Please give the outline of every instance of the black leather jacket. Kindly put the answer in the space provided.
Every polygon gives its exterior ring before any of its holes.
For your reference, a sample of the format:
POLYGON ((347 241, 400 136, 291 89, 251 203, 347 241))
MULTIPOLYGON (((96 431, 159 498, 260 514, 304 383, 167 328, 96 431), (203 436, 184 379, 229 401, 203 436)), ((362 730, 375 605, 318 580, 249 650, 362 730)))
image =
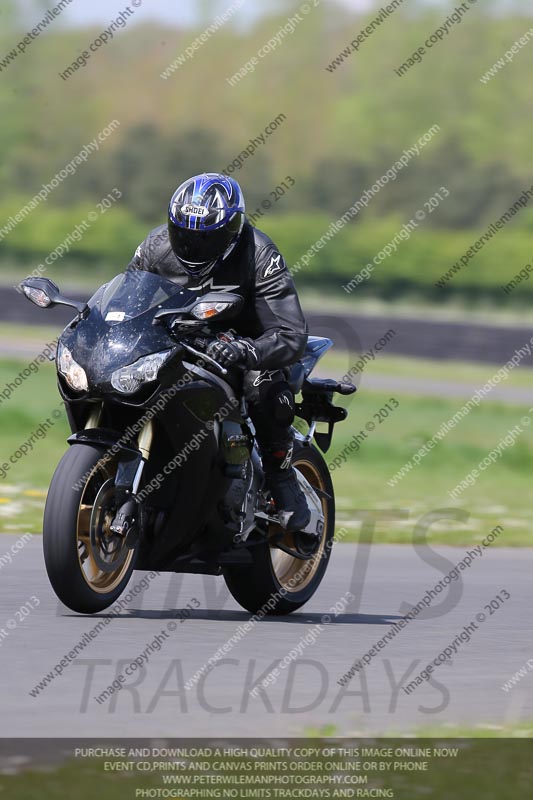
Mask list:
POLYGON ((241 336, 249 338, 257 352, 257 369, 277 369, 292 364, 300 358, 304 351, 307 339, 307 327, 301 308, 296 290, 283 258, 272 241, 263 233, 246 222, 238 244, 225 260, 218 265, 210 277, 199 282, 191 280, 171 249, 166 225, 153 230, 137 250, 128 268, 153 272, 182 285, 200 286, 202 294, 219 289, 243 295, 245 302, 242 311, 237 318, 231 320, 231 327, 241 336))

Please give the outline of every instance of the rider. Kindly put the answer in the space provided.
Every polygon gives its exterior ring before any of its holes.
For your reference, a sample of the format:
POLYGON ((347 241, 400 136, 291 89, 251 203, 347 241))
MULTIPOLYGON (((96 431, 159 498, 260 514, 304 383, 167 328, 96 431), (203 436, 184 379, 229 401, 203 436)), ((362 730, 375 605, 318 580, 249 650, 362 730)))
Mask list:
POLYGON ((138 248, 129 268, 151 271, 200 292, 235 291, 245 298, 243 310, 232 323, 234 334, 224 335, 210 344, 206 352, 222 366, 240 365, 245 368, 244 389, 262 458, 267 486, 270 490, 282 523, 288 532, 304 529, 310 520, 310 512, 291 463, 293 450, 294 396, 287 382, 286 369, 302 356, 307 340, 307 327, 293 282, 281 253, 268 237, 249 223, 245 216, 245 204, 240 185, 233 179, 217 173, 206 173, 187 180, 176 190, 170 201, 168 225, 155 228, 138 248))

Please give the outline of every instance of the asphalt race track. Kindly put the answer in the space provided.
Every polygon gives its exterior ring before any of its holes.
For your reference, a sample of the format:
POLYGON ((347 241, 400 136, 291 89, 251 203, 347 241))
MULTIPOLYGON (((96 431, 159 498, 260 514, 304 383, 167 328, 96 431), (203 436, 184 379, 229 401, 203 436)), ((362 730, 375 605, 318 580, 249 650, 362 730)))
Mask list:
MULTIPOLYGON (((461 575, 461 580, 440 592, 424 620, 420 615, 407 624, 344 689, 336 681, 391 628, 394 623, 425 595, 467 552, 458 548, 417 551, 411 546, 336 544, 327 576, 312 601, 299 614, 260 621, 230 649, 216 667, 188 691, 183 686, 250 616, 235 604, 220 578, 160 575, 88 643, 82 653, 33 698, 29 693, 93 627, 110 616, 82 617, 60 607, 49 585, 43 563, 40 536, 35 536, 9 560, 2 560, 16 539, 4 534, 0 538, 0 658, 3 690, 0 705, 1 736, 227 736, 282 736, 303 734, 332 725, 336 734, 407 732, 446 723, 501 725, 506 722, 533 718, 532 673, 506 694, 500 686, 531 658, 533 550, 487 548, 461 575), (407 695, 400 684, 409 682, 481 613, 486 615, 469 641, 460 645, 452 663, 442 664, 427 681, 407 695), (120 691, 100 704, 95 700, 158 636, 162 644, 142 669, 126 680, 120 691), (314 641, 300 648, 300 658, 286 661, 276 681, 256 697, 249 696, 255 681, 275 668, 316 624, 314 641), (343 614, 322 620, 338 600, 350 590, 356 598, 343 614), (485 607, 496 595, 511 595, 492 615, 485 607), (179 617, 187 605, 198 606, 184 622, 179 617)), ((134 573, 130 588, 143 579, 143 573, 134 573)))

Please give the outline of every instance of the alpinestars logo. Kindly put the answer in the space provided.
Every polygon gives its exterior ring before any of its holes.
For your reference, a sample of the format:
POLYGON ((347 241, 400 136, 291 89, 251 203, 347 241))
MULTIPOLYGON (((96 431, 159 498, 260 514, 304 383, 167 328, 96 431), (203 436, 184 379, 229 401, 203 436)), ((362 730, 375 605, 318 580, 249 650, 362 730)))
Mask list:
POLYGON ((258 358, 256 349, 248 340, 244 339, 240 341, 249 351, 252 355, 257 362, 258 358))
POLYGON ((293 450, 294 449, 293 445, 291 445, 288 450, 284 460, 280 466, 280 469, 285 470, 283 469, 288 469, 290 468, 292 464, 293 450))
POLYGON ((259 386, 262 382, 272 381, 272 376, 276 375, 276 371, 265 371, 260 374, 253 382, 253 386, 255 387, 259 386))
POLYGON ((187 286, 187 289, 192 292, 196 292, 208 287, 213 291, 230 292, 240 287, 237 285, 214 285, 212 276, 211 278, 205 282, 195 287, 187 286))
POLYGON ((281 254, 278 253, 276 256, 272 255, 270 263, 263 271, 263 278, 267 278, 280 271, 284 268, 284 263, 283 263, 281 254))

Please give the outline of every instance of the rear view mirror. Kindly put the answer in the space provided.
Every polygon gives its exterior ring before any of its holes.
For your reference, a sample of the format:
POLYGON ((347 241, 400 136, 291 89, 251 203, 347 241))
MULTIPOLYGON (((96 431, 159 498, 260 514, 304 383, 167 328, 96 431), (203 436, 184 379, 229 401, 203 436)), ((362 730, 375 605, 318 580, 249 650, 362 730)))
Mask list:
POLYGON ((19 285, 28 300, 41 308, 46 308, 58 305, 63 305, 74 308, 80 315, 84 314, 88 307, 86 303, 81 303, 64 297, 55 283, 49 279, 45 278, 28 278, 19 285))

